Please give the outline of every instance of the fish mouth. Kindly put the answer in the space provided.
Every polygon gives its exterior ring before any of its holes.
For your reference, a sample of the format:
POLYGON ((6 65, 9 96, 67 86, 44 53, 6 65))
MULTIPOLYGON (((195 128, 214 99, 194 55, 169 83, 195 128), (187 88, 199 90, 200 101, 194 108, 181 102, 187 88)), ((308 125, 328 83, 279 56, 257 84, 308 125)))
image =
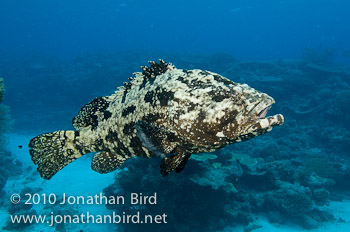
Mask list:
POLYGON ((284 118, 282 114, 277 114, 272 116, 271 116, 264 118, 263 118, 258 121, 261 127, 261 129, 267 129, 271 128, 271 129, 276 126, 282 125, 284 122, 284 118))
MULTIPOLYGON (((266 133, 272 130, 274 127, 282 125, 284 122, 284 118, 282 114, 277 114, 272 116, 259 118, 255 120, 254 121, 245 131, 242 135, 242 137, 246 137, 250 138, 258 136, 266 133)), ((261 117, 263 115, 262 113, 261 117)))
POLYGON ((269 101, 265 101, 260 103, 254 110, 256 112, 254 116, 251 117, 251 122, 250 126, 246 129, 244 134, 252 134, 257 136, 268 132, 271 131, 273 127, 281 125, 284 123, 284 119, 283 115, 279 114, 278 114, 271 116, 266 117, 267 114, 270 109, 275 102, 273 99, 269 99, 269 101))
POLYGON ((266 96, 260 101, 247 113, 247 117, 248 121, 256 121, 265 118, 267 113, 275 102, 274 99, 268 96, 266 96))
POLYGON ((271 116, 266 117, 266 116, 268 112, 271 108, 274 103, 275 103, 274 99, 270 99, 267 101, 262 102, 255 109, 257 113, 254 120, 252 120, 256 122, 255 124, 254 122, 252 126, 259 124, 258 128, 263 129, 270 127, 271 127, 272 130, 272 127, 279 125, 281 125, 284 123, 284 119, 283 115, 279 114, 278 114, 271 116))
POLYGON ((266 117, 267 112, 269 111, 272 106, 273 103, 271 103, 268 105, 259 112, 256 116, 256 120, 262 119, 266 117))

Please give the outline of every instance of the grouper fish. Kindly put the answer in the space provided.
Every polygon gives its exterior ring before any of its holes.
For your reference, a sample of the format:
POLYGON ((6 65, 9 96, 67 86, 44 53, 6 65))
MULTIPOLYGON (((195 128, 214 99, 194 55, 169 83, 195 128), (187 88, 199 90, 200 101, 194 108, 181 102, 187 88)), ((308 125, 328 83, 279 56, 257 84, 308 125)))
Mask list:
POLYGON ((171 171, 182 172, 192 153, 211 152, 231 144, 247 140, 271 131, 273 127, 283 125, 284 119, 281 114, 266 117, 266 113, 274 102, 273 98, 244 84, 236 83, 216 73, 195 69, 191 70, 177 69, 170 63, 160 60, 158 64, 150 60, 150 66, 141 66, 143 72, 138 72, 112 95, 96 98, 81 108, 80 112, 73 119, 74 130, 63 130, 42 134, 32 139, 29 144, 29 151, 33 162, 38 166, 37 170, 44 179, 50 179, 59 171, 71 162, 88 153, 97 152, 92 159, 91 168, 100 173, 108 173, 117 169, 128 159, 135 156, 148 158, 157 157, 163 158, 160 165, 162 175, 166 177, 171 171))

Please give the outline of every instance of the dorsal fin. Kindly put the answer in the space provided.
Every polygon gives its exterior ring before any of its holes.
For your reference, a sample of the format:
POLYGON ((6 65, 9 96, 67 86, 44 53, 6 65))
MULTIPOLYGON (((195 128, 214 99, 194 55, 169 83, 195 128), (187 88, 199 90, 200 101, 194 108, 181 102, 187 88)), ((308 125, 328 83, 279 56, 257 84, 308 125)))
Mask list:
POLYGON ((97 97, 89 103, 82 107, 78 114, 73 118, 73 124, 74 128, 78 130, 78 129, 86 127, 91 125, 93 129, 94 128, 97 127, 98 121, 98 114, 99 112, 104 113, 108 106, 109 106, 109 102, 108 102, 106 97, 97 97))
POLYGON ((143 87, 151 80, 157 76, 162 74, 169 70, 173 70, 176 69, 174 65, 170 63, 168 63, 161 59, 159 59, 159 63, 157 63, 153 61, 149 61, 150 66, 141 66, 142 72, 137 72, 133 73, 134 77, 129 77, 129 82, 125 82, 124 81, 123 86, 118 87, 118 93, 121 97, 122 95, 122 103, 124 103, 126 95, 130 89, 131 89, 135 86, 139 86, 143 87))
MULTIPOLYGON (((127 92, 132 89, 134 85, 138 86, 140 85, 144 85, 151 79, 166 72, 167 71, 176 69, 174 65, 170 63, 168 63, 161 59, 159 59, 159 64, 153 61, 149 61, 150 67, 145 66, 141 66, 142 72, 136 72, 132 74, 136 77, 129 77, 129 82, 124 82, 123 85, 118 87, 118 91, 113 95, 109 97, 111 98, 118 96, 122 96, 122 103, 124 103, 127 92)), ((77 116, 73 118, 73 125, 76 129, 84 127, 91 125, 93 126, 96 121, 96 116, 93 116, 95 111, 104 111, 100 109, 102 109, 104 104, 100 104, 107 98, 105 97, 99 97, 84 106, 80 111, 77 116)))
POLYGON ((166 72, 166 71, 175 69, 174 65, 170 63, 168 63, 161 59, 159 59, 159 64, 153 61, 149 61, 150 67, 145 66, 141 66, 142 72, 143 76, 144 74, 145 79, 149 79, 148 80, 155 77, 155 76, 160 75, 166 72))

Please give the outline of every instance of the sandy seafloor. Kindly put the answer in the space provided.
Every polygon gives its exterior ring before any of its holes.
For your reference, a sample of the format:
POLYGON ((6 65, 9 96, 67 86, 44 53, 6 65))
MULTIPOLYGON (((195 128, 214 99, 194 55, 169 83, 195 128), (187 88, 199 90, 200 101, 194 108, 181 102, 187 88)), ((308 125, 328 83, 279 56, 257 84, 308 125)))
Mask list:
MULTIPOLYGON (((8 148, 14 155, 18 159, 23 163, 22 169, 25 170, 29 167, 34 176, 29 182, 27 178, 29 173, 24 173, 20 176, 9 179, 4 189, 10 202, 10 195, 14 193, 19 193, 24 187, 41 187, 43 190, 39 193, 54 193, 58 196, 64 194, 78 196, 91 196, 101 193, 105 187, 112 183, 117 172, 102 175, 90 169, 91 155, 81 158, 64 168, 64 171, 59 172, 55 177, 48 181, 41 179, 38 174, 35 174, 35 167, 31 160, 28 151, 27 145, 30 139, 36 135, 9 134, 9 141, 8 148), (19 149, 20 144, 23 148, 19 149)), ((311 230, 307 230, 293 224, 288 225, 274 224, 269 223, 268 219, 263 215, 259 215, 258 224, 263 226, 252 231, 259 232, 302 231, 327 232, 333 231, 340 232, 345 232, 350 231, 350 200, 340 202, 332 201, 325 207, 328 211, 332 212, 335 218, 342 218, 345 222, 326 223, 322 224, 319 228, 311 230)), ((65 227, 70 231, 96 232, 103 231, 118 231, 116 226, 111 224, 93 224, 68 225, 65 227)), ((84 212, 88 211, 92 214, 98 214, 103 215, 112 213, 102 205, 80 205, 74 207, 80 212, 84 212)), ((55 227, 50 227, 45 224, 37 224, 28 228, 24 231, 55 231, 55 227)), ((6 208, 0 208, 0 227, 1 229, 9 218, 6 208)), ((223 232, 238 231, 244 231, 243 225, 240 227, 227 227, 223 232)), ((39 215, 42 206, 40 204, 34 207, 39 215)))

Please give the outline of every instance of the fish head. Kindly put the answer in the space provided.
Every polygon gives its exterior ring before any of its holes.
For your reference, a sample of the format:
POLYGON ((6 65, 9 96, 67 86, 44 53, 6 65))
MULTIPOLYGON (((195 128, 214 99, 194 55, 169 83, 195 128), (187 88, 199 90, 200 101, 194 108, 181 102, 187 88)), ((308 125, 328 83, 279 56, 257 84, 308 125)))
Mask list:
POLYGON ((246 84, 239 84, 221 76, 217 75, 211 83, 195 90, 191 91, 191 99, 196 99, 191 103, 182 104, 182 110, 186 105, 196 105, 192 109, 188 108, 180 118, 187 119, 182 121, 177 128, 187 129, 184 133, 180 133, 182 137, 191 138, 193 146, 204 148, 199 150, 203 152, 212 151, 216 149, 230 144, 248 140, 271 131, 273 127, 283 125, 284 119, 281 114, 266 117, 267 112, 275 102, 272 97, 255 89, 250 87, 246 84))
POLYGON ((233 98, 237 98, 237 101, 233 102, 231 107, 228 111, 231 120, 228 124, 228 131, 226 139, 230 143, 234 143, 251 139, 258 136, 266 133, 270 131, 275 127, 284 124, 284 119, 283 115, 279 114, 274 115, 270 116, 266 116, 268 112, 272 106, 275 102, 273 98, 267 94, 250 87, 246 84, 236 84, 232 89, 233 98))

